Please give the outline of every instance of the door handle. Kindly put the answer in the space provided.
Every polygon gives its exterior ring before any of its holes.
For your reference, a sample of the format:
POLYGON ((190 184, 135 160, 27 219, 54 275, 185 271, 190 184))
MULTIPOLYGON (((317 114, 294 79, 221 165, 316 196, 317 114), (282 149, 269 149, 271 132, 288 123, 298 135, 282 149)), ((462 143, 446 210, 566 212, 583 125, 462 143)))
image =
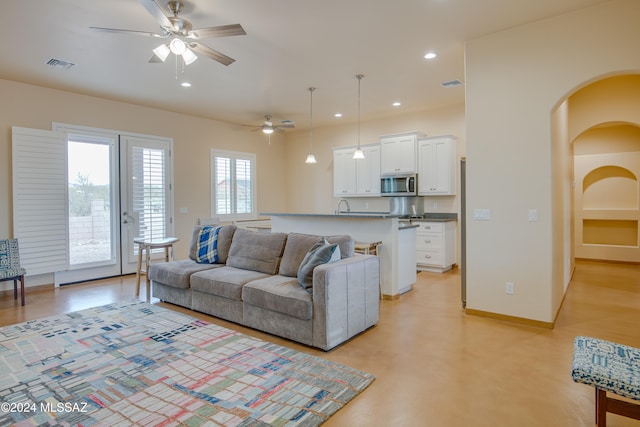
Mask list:
POLYGON ((131 216, 126 211, 122 213, 122 216, 126 219, 123 219, 122 223, 124 224, 135 223, 135 219, 131 216))

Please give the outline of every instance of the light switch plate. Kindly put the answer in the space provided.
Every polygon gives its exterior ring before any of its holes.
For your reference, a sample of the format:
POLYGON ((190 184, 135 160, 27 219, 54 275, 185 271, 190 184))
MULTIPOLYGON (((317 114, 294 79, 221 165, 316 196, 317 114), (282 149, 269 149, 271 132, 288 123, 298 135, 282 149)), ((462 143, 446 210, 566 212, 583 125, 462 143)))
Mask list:
POLYGON ((491 214, 490 209, 474 209, 474 220, 485 221, 487 221, 491 219, 491 214))
POLYGON ((536 222, 538 218, 538 216, 537 209, 529 209, 528 214, 528 221, 531 222, 536 222))

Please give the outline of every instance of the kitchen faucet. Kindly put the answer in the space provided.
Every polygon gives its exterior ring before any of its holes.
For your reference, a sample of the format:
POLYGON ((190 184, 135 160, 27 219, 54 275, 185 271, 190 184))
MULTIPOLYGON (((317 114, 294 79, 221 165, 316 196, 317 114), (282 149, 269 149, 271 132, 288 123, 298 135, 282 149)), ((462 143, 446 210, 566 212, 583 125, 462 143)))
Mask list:
POLYGON ((346 212, 350 212, 350 207, 349 203, 346 199, 342 198, 338 201, 337 206, 335 211, 336 212, 334 213, 339 215, 341 213, 340 208, 343 201, 346 205, 346 212))

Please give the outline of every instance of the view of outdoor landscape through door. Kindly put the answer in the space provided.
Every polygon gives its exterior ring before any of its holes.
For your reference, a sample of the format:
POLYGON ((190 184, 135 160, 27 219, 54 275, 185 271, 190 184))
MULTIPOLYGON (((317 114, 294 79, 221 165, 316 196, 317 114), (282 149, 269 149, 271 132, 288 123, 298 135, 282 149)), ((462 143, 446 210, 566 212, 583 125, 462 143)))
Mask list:
POLYGON ((56 129, 68 133, 67 172, 68 176, 69 230, 69 271, 57 273, 56 282, 63 284, 125 274, 135 273, 137 262, 137 247, 132 243, 135 237, 150 239, 162 238, 171 233, 170 140, 136 135, 122 135, 82 128, 68 128, 59 125, 56 129))

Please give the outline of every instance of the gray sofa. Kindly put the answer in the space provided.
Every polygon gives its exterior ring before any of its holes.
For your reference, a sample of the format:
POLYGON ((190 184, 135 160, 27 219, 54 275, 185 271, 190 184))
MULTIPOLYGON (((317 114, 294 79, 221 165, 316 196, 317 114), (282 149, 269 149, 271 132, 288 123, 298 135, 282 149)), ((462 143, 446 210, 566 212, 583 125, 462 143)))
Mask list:
POLYGON ((379 319, 379 259, 374 256, 354 254, 352 237, 341 235, 325 237, 328 242, 339 246, 341 257, 339 261, 319 265, 312 270, 312 287, 306 290, 298 281, 298 269, 308 251, 324 237, 297 233, 260 233, 225 225, 220 228, 217 240, 217 261, 213 264, 196 263, 196 249, 200 227, 195 227, 190 246, 189 259, 152 264, 149 268, 153 296, 162 300, 318 348, 328 350, 376 324, 379 319))

